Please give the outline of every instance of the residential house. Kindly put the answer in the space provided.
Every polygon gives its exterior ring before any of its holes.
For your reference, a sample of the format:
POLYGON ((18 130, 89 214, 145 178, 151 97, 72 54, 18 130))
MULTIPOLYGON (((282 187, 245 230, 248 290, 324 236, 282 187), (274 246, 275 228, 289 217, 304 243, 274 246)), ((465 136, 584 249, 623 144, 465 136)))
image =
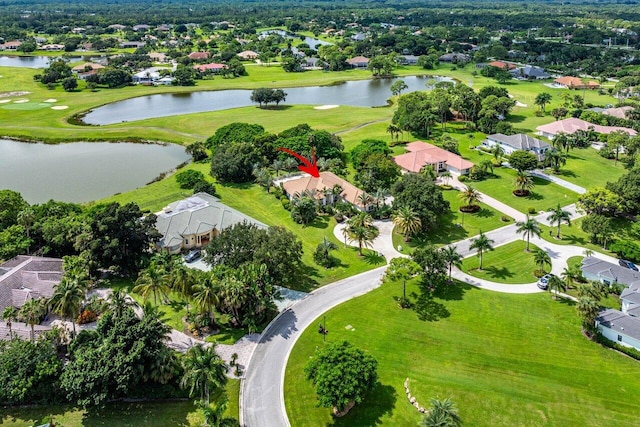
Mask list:
POLYGON ((306 57, 308 58, 304 58, 304 63, 302 64, 302 68, 306 70, 310 70, 322 68, 324 62, 319 59, 320 58, 312 57, 306 57))
POLYGON ((165 53, 157 52, 151 52, 147 54, 152 61, 162 63, 167 62, 167 57, 165 53))
POLYGON ((627 288, 623 290, 620 296, 621 302, 621 309, 623 313, 633 317, 640 318, 640 283, 634 283, 627 288))
POLYGON ((195 60, 204 60, 208 59, 210 55, 209 52, 191 52, 188 56, 190 59, 195 60))
POLYGON ((144 24, 140 24, 132 27, 133 31, 137 32, 140 31, 147 31, 151 28, 150 25, 144 24))
POLYGON ((604 109, 600 112, 603 114, 622 119, 627 119, 627 112, 630 111, 634 110, 634 107, 630 106, 621 106, 623 107, 609 108, 604 109))
POLYGON ((440 56, 438 59, 440 62, 449 63, 460 63, 458 62, 464 63, 469 62, 471 59, 470 55, 462 53, 452 52, 451 53, 447 53, 440 56))
POLYGON ((13 41, 5 42, 4 44, 0 44, 0 50, 17 50, 22 44, 22 42, 17 40, 13 41))
POLYGON ((351 36, 351 39, 354 41, 362 41, 366 40, 367 37, 366 34, 362 33, 363 32, 359 32, 351 36))
POLYGON ((132 48, 136 49, 144 47, 146 44, 146 42, 140 41, 125 41, 120 43, 120 47, 123 48, 132 48))
POLYGON ((586 257, 582 260, 581 269, 583 275, 586 279, 600 282, 610 286, 614 284, 624 285, 628 287, 632 285, 636 286, 640 284, 640 272, 623 267, 594 257, 586 257))
POLYGON ((631 136, 636 136, 637 132, 634 130, 629 128, 614 126, 605 126, 593 124, 584 120, 576 118, 569 118, 536 127, 538 135, 544 136, 551 139, 559 133, 570 134, 570 135, 580 130, 587 131, 591 129, 596 132, 602 134, 608 134, 615 131, 621 131, 625 132, 631 136))
POLYGON ((141 71, 132 75, 132 82, 135 84, 148 84, 146 85, 155 84, 160 78, 160 74, 155 66, 141 71))
POLYGON ((40 50, 49 51, 60 51, 64 50, 65 46, 64 44, 44 44, 39 47, 40 50))
POLYGON ((406 54, 400 56, 400 64, 405 65, 417 65, 419 58, 418 56, 406 54))
POLYGON ((103 68, 105 67, 101 65, 96 63, 90 62, 87 62, 83 63, 73 67, 72 70, 73 73, 78 74, 86 72, 93 70, 98 70, 103 68))
POLYGON ((331 205, 337 202, 342 201, 350 203, 360 210, 368 210, 371 206, 364 206, 360 199, 364 191, 331 172, 320 172, 320 178, 315 178, 308 174, 304 174, 294 179, 290 179, 281 183, 282 188, 290 200, 304 193, 310 194, 323 205, 331 205))
POLYGON ((491 66, 503 69, 508 71, 516 68, 516 66, 514 63, 503 61, 492 61, 487 64, 487 66, 491 66))
POLYGON ((600 312, 596 320, 596 327, 603 336, 623 346, 633 348, 640 351, 640 318, 627 315, 620 311, 613 309, 607 309, 600 312))
MULTIPOLYGON (((63 274, 63 259, 20 255, 11 259, 0 265, 0 313, 7 307, 12 306, 18 309, 28 301, 32 299, 49 298, 53 296, 55 286, 61 281, 63 274)), ((31 329, 29 325, 19 322, 12 322, 12 330, 13 334, 25 339, 30 339, 31 329)), ((4 321, 0 323, 0 339, 10 339, 8 329, 4 321)), ((48 326, 35 325, 34 329, 36 336, 49 329, 48 326)))
POLYGON ((126 29, 126 26, 121 24, 111 24, 113 25, 109 25, 107 28, 116 30, 117 31, 122 31, 126 29))
POLYGON ((474 165, 473 163, 464 159, 460 156, 443 149, 434 145, 420 141, 417 141, 407 144, 406 148, 409 152, 395 157, 394 160, 403 170, 416 173, 420 172, 423 167, 429 165, 438 173, 448 171, 457 175, 466 175, 474 165))
POLYGON ((258 55, 258 53, 254 51, 248 50, 246 51, 244 51, 237 54, 238 57, 243 60, 253 60, 257 59, 258 55))
POLYGON ((483 141, 483 145, 490 147, 498 145, 502 147, 504 153, 508 155, 517 150, 523 150, 533 153, 538 159, 540 161, 544 160, 545 153, 551 149, 551 147, 548 143, 525 134, 506 135, 498 133, 490 135, 483 141))
POLYGON ((157 85, 163 85, 167 86, 172 85, 175 80, 175 78, 174 77, 166 76, 159 79, 154 83, 157 85))
POLYGON ((202 64, 193 66, 193 68, 201 73, 211 73, 216 74, 220 73, 223 69, 228 68, 228 66, 224 64, 218 63, 209 63, 207 64, 202 64))
POLYGON ((158 249, 174 254, 186 250, 194 248, 201 248, 227 228, 239 223, 247 222, 266 229, 266 225, 244 214, 221 203, 219 199, 206 193, 198 193, 185 199, 170 204, 157 214, 156 228, 163 237, 156 244, 158 249))
POLYGON ((535 66, 530 65, 526 65, 523 67, 519 67, 512 70, 509 72, 517 79, 538 80, 548 79, 552 76, 546 72, 543 68, 535 66))
POLYGON ((354 68, 367 68, 369 63, 369 58, 362 56, 357 56, 355 57, 347 60, 347 63, 353 67, 354 68))
POLYGON ((572 89, 596 89, 600 88, 600 84, 594 81, 589 81, 583 82, 581 78, 570 76, 564 76, 554 80, 555 85, 563 88, 572 89))

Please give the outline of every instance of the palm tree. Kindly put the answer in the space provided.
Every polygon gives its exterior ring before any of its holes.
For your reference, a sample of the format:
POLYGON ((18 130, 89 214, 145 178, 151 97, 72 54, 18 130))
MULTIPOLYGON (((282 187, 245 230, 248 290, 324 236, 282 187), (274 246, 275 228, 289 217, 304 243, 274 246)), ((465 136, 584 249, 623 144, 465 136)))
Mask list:
POLYGON ((578 301, 576 307, 579 314, 583 320, 583 325, 589 329, 595 328, 595 320, 600 310, 600 306, 598 302, 594 299, 588 296, 578 297, 578 301))
POLYGON ((3 310, 2 315, 3 321, 4 319, 9 330, 9 336, 10 340, 13 336, 12 331, 12 322, 16 322, 18 314, 18 310, 14 307, 12 306, 8 306, 3 310))
POLYGON ((556 238, 560 240, 560 228, 562 223, 566 223, 569 226, 571 226, 571 214, 569 211, 563 210, 559 203, 557 207, 551 210, 551 215, 548 216, 547 219, 551 224, 557 223, 557 231, 556 238))
MULTIPOLYGON (((30 238, 30 231, 34 223, 36 217, 34 209, 29 206, 24 209, 18 213, 17 220, 18 224, 24 227, 26 234, 27 240, 31 239, 30 238)), ((29 254, 29 246, 27 249, 27 254, 29 254)))
POLYGON ((467 204, 463 207, 469 208, 470 210, 476 208, 477 204, 482 198, 481 193, 470 185, 466 185, 464 190, 459 194, 459 198, 463 200, 467 204))
POLYGON ((215 325, 215 310, 220 303, 220 297, 219 292, 221 288, 221 284, 216 274, 216 271, 213 270, 204 275, 204 276, 200 283, 196 284, 193 288, 194 292, 193 297, 195 306, 199 309, 201 314, 207 314, 209 317, 211 326, 215 325))
POLYGON ((444 259, 448 265, 449 273, 449 280, 451 283, 452 273, 452 267, 455 266, 459 268, 462 264, 463 259, 461 254, 457 250, 454 246, 446 246, 440 251, 444 259))
POLYGON ((427 164, 420 169, 420 175, 421 175, 425 178, 431 181, 435 181, 437 177, 436 169, 432 166, 434 165, 427 164))
POLYGON ((191 299, 193 291, 193 286, 195 282, 195 275, 194 270, 185 266, 181 260, 177 259, 168 277, 171 289, 181 295, 187 303, 187 314, 189 311, 189 300, 191 299))
POLYGON ((385 131, 391 135, 391 138, 392 142, 395 136, 397 142, 398 138, 398 134, 400 133, 400 129, 395 125, 394 124, 390 124, 385 131))
POLYGON ((126 292, 122 289, 116 289, 111 294, 109 306, 108 310, 113 313, 113 317, 120 317, 123 313, 126 308, 135 305, 135 302, 131 298, 127 296, 126 292))
POLYGON ((478 166, 481 171, 485 174, 489 174, 489 173, 493 174, 494 170, 494 165, 492 161, 488 159, 485 159, 480 162, 478 166))
POLYGON ((201 401, 207 406, 209 406, 209 399, 211 392, 215 392, 223 389, 227 381, 226 373, 228 370, 228 366, 215 351, 216 343, 205 348, 202 344, 198 344, 188 350, 183 359, 182 364, 185 371, 180 383, 183 388, 189 388, 189 397, 199 395, 201 401))
POLYGON ((442 179, 444 185, 448 185, 448 182, 452 179, 452 175, 449 171, 445 171, 440 174, 440 178, 442 179))
POLYGON ((517 197, 527 196, 531 190, 535 187, 535 185, 531 176, 531 175, 523 171, 518 171, 515 179, 514 180, 514 185, 517 189, 513 192, 517 197))
POLYGON ((483 253, 487 251, 493 250, 493 246, 494 241, 491 239, 489 239, 481 230, 479 236, 471 241, 470 249, 476 249, 479 260, 479 270, 482 271, 483 259, 483 253))
POLYGON ((494 144, 490 151, 493 156, 496 163, 497 164, 501 164, 500 160, 502 156, 503 156, 505 152, 503 148, 500 144, 494 144))
POLYGON ((545 165, 552 167, 555 173, 559 173, 560 167, 565 165, 567 161, 567 154, 563 152, 556 149, 552 149, 546 153, 544 161, 545 165))
POLYGON ((18 317, 26 323, 30 325, 31 329, 31 341, 33 342, 35 338, 34 326, 39 323, 40 319, 46 312, 46 307, 44 303, 44 300, 40 298, 36 299, 32 298, 23 304, 18 313, 18 317))
POLYGON ((455 404, 448 398, 441 401, 437 399, 432 399, 431 404, 432 406, 423 420, 421 424, 424 427, 458 427, 462 425, 462 422, 459 416, 458 411, 455 404))
POLYGON ((256 182, 267 189, 267 193, 269 193, 270 189, 273 185, 273 178, 268 168, 264 167, 257 167, 253 169, 252 173, 256 179, 256 182))
POLYGON ((397 257, 391 260, 385 273, 384 280, 388 280, 393 281, 402 280, 403 288, 403 297, 400 305, 403 308, 407 307, 406 288, 406 281, 420 273, 421 269, 420 265, 409 258, 397 257))
POLYGON ((389 193, 388 189, 384 188, 378 188, 375 193, 374 198, 374 202, 376 206, 377 210, 378 209, 380 208, 380 204, 384 204, 386 199, 389 195, 389 193))
POLYGON ((557 299, 557 294, 560 292, 564 292, 566 289, 566 285, 564 281, 560 278, 557 276, 553 275, 549 278, 548 283, 548 285, 549 291, 553 293, 554 300, 555 299, 557 299))
POLYGON ((379 230, 373 224, 373 220, 371 216, 365 212, 360 212, 360 213, 348 220, 345 230, 346 235, 350 240, 358 242, 359 254, 361 256, 363 255, 362 250, 363 245, 369 247, 371 246, 373 241, 379 234, 379 230))
POLYGON ((538 267, 539 271, 544 274, 545 273, 544 266, 547 265, 551 267, 551 259, 549 255, 546 251, 539 249, 537 249, 534 253, 534 262, 538 267))
POLYGON ((66 273, 60 282, 55 286, 53 295, 49 302, 53 312, 68 320, 72 323, 73 331, 73 337, 76 337, 76 332, 75 321, 80 311, 85 295, 86 288, 78 281, 70 278, 66 273))
POLYGON ((277 178, 278 177, 281 170, 285 169, 285 165, 283 161, 278 159, 275 159, 271 165, 271 167, 274 171, 277 178))
POLYGON ((420 217, 410 208, 402 205, 393 216, 393 223, 398 229, 400 233, 404 236, 404 240, 408 241, 410 237, 420 231, 422 225, 420 217))
POLYGON ((170 290, 168 283, 168 277, 165 270, 154 260, 150 263, 148 267, 140 273, 132 291, 139 294, 143 297, 143 301, 146 302, 149 296, 153 295, 155 306, 158 302, 158 297, 160 297, 161 302, 165 302, 170 290))
POLYGON ((365 192, 363 192, 357 197, 357 201, 362 205, 365 211, 366 211, 368 206, 372 204, 374 201, 373 197, 369 194, 365 192))
POLYGON ((237 423, 235 419, 225 417, 224 415, 228 407, 229 399, 227 393, 222 393, 214 402, 212 405, 204 405, 202 402, 198 403, 198 407, 202 410, 205 420, 205 425, 211 427, 236 427, 237 423))
POLYGON ((522 233, 524 239, 525 237, 527 242, 526 251, 529 252, 530 250, 530 237, 534 236, 541 237, 541 230, 538 221, 533 218, 531 218, 527 214, 526 221, 521 221, 516 223, 517 228, 515 232, 519 234, 522 233))
POLYGON ((546 111, 545 110, 545 106, 550 102, 552 97, 550 93, 542 92, 537 95, 534 101, 536 105, 540 106, 542 112, 546 111))
POLYGON ((240 323, 242 320, 239 310, 245 302, 246 297, 245 286, 243 282, 232 276, 224 278, 221 283, 221 287, 219 295, 220 304, 227 309, 232 315, 236 322, 240 323))

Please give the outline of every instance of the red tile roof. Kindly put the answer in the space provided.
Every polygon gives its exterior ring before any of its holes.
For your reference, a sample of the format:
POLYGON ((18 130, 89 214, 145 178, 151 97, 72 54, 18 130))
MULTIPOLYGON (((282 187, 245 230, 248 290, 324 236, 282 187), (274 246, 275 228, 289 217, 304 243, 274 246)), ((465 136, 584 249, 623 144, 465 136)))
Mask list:
POLYGON ((414 172, 418 172, 426 165, 431 164, 444 163, 460 171, 474 167, 473 163, 464 159, 460 156, 443 149, 434 145, 420 141, 417 141, 407 144, 406 149, 410 152, 395 157, 394 161, 403 169, 414 172))

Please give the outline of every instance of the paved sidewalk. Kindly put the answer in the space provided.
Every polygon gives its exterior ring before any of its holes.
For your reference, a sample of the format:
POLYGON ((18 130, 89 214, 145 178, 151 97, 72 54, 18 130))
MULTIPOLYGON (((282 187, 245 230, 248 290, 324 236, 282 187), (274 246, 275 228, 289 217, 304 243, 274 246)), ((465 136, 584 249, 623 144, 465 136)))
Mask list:
POLYGON ((556 176, 545 173, 544 171, 539 169, 535 169, 530 172, 533 176, 549 181, 569 190, 570 190, 579 194, 583 194, 587 191, 585 188, 560 178, 556 176))

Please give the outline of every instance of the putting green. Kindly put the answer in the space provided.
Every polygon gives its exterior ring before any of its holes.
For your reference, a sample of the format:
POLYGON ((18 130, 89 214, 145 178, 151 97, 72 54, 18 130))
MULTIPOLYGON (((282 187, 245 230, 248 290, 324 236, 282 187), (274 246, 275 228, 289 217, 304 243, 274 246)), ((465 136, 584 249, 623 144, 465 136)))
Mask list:
POLYGON ((25 103, 17 103, 19 104, 13 103, 4 105, 0 108, 10 110, 37 110, 49 107, 51 106, 51 104, 42 102, 41 103, 33 102, 29 102, 25 103))

